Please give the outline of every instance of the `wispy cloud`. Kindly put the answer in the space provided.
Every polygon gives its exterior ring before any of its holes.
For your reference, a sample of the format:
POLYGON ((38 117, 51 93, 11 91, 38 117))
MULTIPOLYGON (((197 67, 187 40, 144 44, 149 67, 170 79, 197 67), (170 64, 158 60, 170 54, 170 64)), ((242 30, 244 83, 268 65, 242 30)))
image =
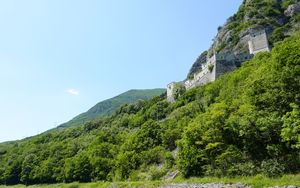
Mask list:
POLYGON ((72 95, 79 95, 79 91, 75 89, 68 89, 67 92, 72 95))

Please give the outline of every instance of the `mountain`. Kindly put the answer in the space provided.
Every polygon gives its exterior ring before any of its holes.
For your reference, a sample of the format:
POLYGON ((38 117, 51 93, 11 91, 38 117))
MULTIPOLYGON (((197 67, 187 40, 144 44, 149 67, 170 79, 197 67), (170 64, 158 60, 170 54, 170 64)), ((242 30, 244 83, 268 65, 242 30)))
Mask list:
POLYGON ((166 93, 166 89, 147 89, 143 90, 130 90, 119 95, 115 97, 102 101, 98 103, 87 111, 75 117, 71 120, 65 123, 60 125, 59 128, 62 128, 81 125, 89 121, 95 120, 100 118, 104 116, 110 115, 123 105, 126 104, 134 103, 140 100, 146 100, 152 98, 152 97, 162 95, 165 91, 166 93))
POLYGON ((240 68, 219 78, 215 82, 183 92, 174 103, 169 103, 163 95, 136 104, 124 105, 111 115, 80 126, 54 130, 43 134, 19 141, 0 145, 0 184, 33 184, 67 182, 112 181, 127 180, 136 181, 162 179, 169 174, 179 171, 184 177, 197 176, 250 176, 261 174, 271 177, 280 176, 284 174, 295 174, 300 172, 300 142, 299 138, 300 122, 300 33, 285 40, 280 44, 275 45, 271 53, 262 53, 257 55, 251 60, 242 64, 240 68))
MULTIPOLYGON (((261 176, 276 177, 286 174, 300 174, 300 168, 300 66, 300 33, 296 29, 299 25, 300 7, 298 1, 290 0, 245 0, 236 15, 229 20, 233 25, 234 31, 241 31, 256 27, 255 23, 242 27, 235 28, 239 23, 240 19, 252 21, 248 18, 267 22, 265 26, 271 26, 269 22, 279 21, 281 17, 287 19, 283 22, 289 24, 290 28, 277 35, 276 29, 284 26, 275 24, 276 28, 271 32, 271 36, 280 36, 278 40, 272 44, 272 51, 258 53, 250 60, 243 63, 236 69, 221 76, 214 82, 185 91, 183 89, 174 102, 169 103, 164 95, 157 96, 151 99, 132 104, 126 104, 117 109, 111 116, 105 116, 101 119, 77 126, 72 126, 65 129, 58 129, 19 141, 4 144, 0 144, 0 184, 24 184, 55 183, 62 182, 119 181, 123 180, 138 181, 164 179, 178 172, 185 177, 203 176, 212 177, 256 176, 260 178, 261 176)), ((219 51, 226 50, 242 50, 243 47, 235 48, 238 43, 242 43, 243 36, 238 33, 237 37, 227 41, 225 35, 219 39, 225 43, 219 51)), ((218 49, 216 40, 207 53, 214 49, 218 49)), ((204 59, 200 57, 196 62, 201 64, 204 59)), ((202 66, 196 65, 194 69, 202 66)))
POLYGON ((218 26, 218 31, 213 43, 209 49, 201 54, 192 66, 187 76, 188 79, 195 73, 201 71, 201 64, 206 63, 206 57, 216 53, 221 53, 234 52, 235 54, 248 53, 248 34, 255 29, 265 29, 268 35, 269 43, 271 47, 277 42, 282 41, 286 37, 290 36, 294 32, 300 30, 300 17, 299 13, 300 9, 300 0, 244 0, 237 13, 230 17, 223 26, 218 26))

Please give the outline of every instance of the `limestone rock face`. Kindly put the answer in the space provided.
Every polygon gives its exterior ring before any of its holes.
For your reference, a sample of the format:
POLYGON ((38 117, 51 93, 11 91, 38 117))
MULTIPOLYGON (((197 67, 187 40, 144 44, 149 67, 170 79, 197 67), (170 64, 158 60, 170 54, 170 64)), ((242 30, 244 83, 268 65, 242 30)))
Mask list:
MULTIPOLYGON (((207 57, 211 57, 215 54, 222 53, 244 54, 249 52, 249 40, 251 40, 250 34, 258 30, 266 30, 267 38, 271 48, 278 40, 282 40, 278 36, 288 37, 291 33, 300 29, 300 21, 294 17, 300 12, 300 0, 295 0, 291 1, 285 0, 244 0, 237 13, 227 19, 223 26, 219 26, 217 33, 210 48, 207 51, 207 57), (282 6, 287 3, 289 4, 283 6, 282 6)), ((188 74, 187 79, 190 79, 196 73, 200 72, 202 68, 201 64, 205 63, 205 56, 203 55, 197 59, 192 66, 188 74)))
POLYGON ((296 15, 296 14, 300 12, 300 2, 295 4, 294 4, 287 6, 289 7, 285 10, 284 14, 287 16, 292 17, 296 15))
POLYGON ((202 65, 206 63, 207 51, 204 51, 197 59, 192 66, 187 76, 187 78, 192 78, 194 75, 195 74, 202 70, 202 65))

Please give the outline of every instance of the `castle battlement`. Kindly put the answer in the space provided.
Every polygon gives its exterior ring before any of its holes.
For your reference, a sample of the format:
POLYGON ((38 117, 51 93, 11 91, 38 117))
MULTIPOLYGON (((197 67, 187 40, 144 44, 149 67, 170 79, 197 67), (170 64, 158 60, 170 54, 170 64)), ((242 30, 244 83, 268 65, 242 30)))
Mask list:
MULTIPOLYGON (((194 74, 193 79, 188 79, 183 83, 186 90, 188 90, 197 86, 201 86, 214 81, 220 76, 235 69, 243 62, 249 60, 256 54, 260 52, 269 52, 270 50, 268 42, 267 35, 265 30, 259 30, 257 31, 253 31, 249 36, 248 46, 249 48, 249 53, 234 54, 230 52, 224 53, 219 53, 215 54, 210 57, 208 56, 205 64, 202 64, 202 70, 198 73, 194 74)), ((173 82, 167 85, 167 99, 170 103, 175 101, 174 94, 174 87, 177 82, 173 82)))

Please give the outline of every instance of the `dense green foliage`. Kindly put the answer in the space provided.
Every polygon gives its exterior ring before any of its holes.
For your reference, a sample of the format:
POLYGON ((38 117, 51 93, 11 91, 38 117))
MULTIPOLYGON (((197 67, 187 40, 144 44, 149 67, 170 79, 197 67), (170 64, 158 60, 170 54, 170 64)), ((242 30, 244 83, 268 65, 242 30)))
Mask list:
POLYGON ((78 127, 56 130, 20 141, 0 145, 0 184, 24 184, 70 182, 77 181, 84 182, 102 180, 133 180, 158 179, 174 169, 179 169, 184 176, 199 176, 208 175, 221 176, 252 175, 261 173, 271 177, 287 173, 295 173, 300 171, 300 125, 299 121, 300 113, 300 35, 291 38, 277 45, 271 53, 261 53, 255 56, 253 60, 246 62, 238 69, 207 85, 189 90, 180 95, 174 104, 166 102, 165 96, 155 97, 149 100, 122 106, 112 116, 103 118, 96 122, 90 122, 78 127))
POLYGON ((58 127, 64 127, 79 126, 89 121, 96 120, 104 116, 110 115, 115 111, 122 106, 122 105, 136 102, 139 100, 146 100, 151 98, 155 96, 158 96, 162 94, 167 91, 164 89, 147 89, 143 90, 130 90, 117 96, 110 99, 108 99, 98 103, 86 112, 79 115, 74 118, 68 122, 61 125, 58 127))
MULTIPOLYGON (((300 13, 290 18, 283 14, 289 5, 300 1, 297 0, 250 0, 244 2, 237 13, 228 19, 226 24, 219 28, 220 32, 229 32, 230 36, 216 47, 215 52, 237 49, 241 38, 241 33, 252 27, 262 26, 272 31, 269 40, 275 47, 271 53, 259 53, 253 60, 246 62, 238 69, 231 73, 225 75, 213 83, 187 91, 178 85, 175 94, 176 103, 168 103, 162 93, 166 90, 133 90, 111 99, 102 102, 62 126, 67 129, 56 129, 31 138, 9 143, 0 144, 0 184, 26 184, 68 182, 78 181, 85 182, 104 180, 156 180, 178 169, 185 177, 196 176, 250 176, 258 174, 273 177, 288 173, 300 173, 300 35, 294 36, 281 43, 284 38, 288 37, 295 27, 299 27, 300 13)), ((188 78, 192 78, 193 74, 201 70, 201 66, 210 50, 201 54, 191 69, 188 78)))
POLYGON ((251 61, 244 64, 241 68, 206 87, 212 89, 216 95, 213 102, 205 112, 200 114, 190 122, 179 144, 181 148, 179 155, 179 164, 184 173, 188 176, 193 175, 251 175, 260 172, 270 176, 281 174, 285 172, 293 172, 299 170, 299 124, 298 120, 299 116, 300 66, 300 42, 299 38, 292 38, 285 42, 280 46, 275 47, 272 53, 268 54, 259 54, 251 61))

